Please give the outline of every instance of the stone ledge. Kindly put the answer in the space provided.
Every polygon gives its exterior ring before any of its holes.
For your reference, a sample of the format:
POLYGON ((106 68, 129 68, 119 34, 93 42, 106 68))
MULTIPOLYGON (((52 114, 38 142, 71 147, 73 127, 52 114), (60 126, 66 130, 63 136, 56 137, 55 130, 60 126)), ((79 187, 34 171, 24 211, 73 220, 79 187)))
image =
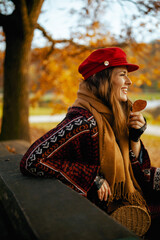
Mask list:
POLYGON ((26 152, 30 145, 30 143, 26 141, 22 140, 13 140, 9 141, 3 141, 1 142, 0 140, 0 157, 16 154, 24 154, 26 152))
POLYGON ((8 219, 17 240, 21 239, 30 240, 34 239, 43 240, 51 240, 55 239, 60 240, 91 240, 95 239, 98 240, 127 239, 133 240, 140 239, 116 222, 109 216, 94 205, 89 201, 56 179, 52 178, 46 179, 31 177, 27 177, 22 175, 19 170, 19 162, 23 155, 9 155, 9 161, 6 156, 0 157, 0 202, 8 219))

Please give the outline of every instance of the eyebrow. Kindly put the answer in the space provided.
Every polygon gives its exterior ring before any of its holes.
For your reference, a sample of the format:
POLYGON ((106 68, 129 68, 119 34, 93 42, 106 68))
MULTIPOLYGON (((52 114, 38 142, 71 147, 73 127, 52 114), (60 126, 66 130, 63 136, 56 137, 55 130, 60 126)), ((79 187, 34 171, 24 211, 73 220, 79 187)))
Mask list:
POLYGON ((118 72, 118 73, 122 73, 121 72, 129 74, 128 73, 128 71, 126 70, 121 70, 119 71, 118 72))

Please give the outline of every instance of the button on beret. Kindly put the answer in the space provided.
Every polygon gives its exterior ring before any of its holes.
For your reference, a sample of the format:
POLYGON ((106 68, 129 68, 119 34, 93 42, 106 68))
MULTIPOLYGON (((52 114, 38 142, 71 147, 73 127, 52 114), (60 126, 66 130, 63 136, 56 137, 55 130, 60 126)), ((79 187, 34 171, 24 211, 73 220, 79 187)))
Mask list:
POLYGON ((127 61, 125 52, 120 48, 116 47, 110 47, 112 48, 108 48, 98 49, 92 52, 80 65, 78 69, 79 73, 81 73, 85 80, 89 77, 96 73, 101 71, 107 68, 111 67, 122 66, 126 66, 129 73, 130 72, 137 70, 139 67, 138 65, 128 63, 127 61))

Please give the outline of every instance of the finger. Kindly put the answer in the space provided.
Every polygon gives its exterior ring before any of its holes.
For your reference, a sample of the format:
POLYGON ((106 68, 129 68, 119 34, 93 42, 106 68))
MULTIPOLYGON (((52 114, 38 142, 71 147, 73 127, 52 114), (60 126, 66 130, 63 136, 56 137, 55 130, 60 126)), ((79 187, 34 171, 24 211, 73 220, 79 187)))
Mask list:
POLYGON ((108 197, 108 188, 106 188, 104 194, 103 200, 106 201, 107 201, 108 197))
POLYGON ((103 200, 104 194, 104 188, 103 183, 101 187, 98 191, 98 196, 101 201, 103 200))
POLYGON ((129 125, 137 125, 141 127, 144 125, 142 122, 135 120, 133 120, 129 122, 129 125))
POLYGON ((138 129, 142 128, 136 125, 132 125, 131 128, 138 129))
POLYGON ((130 115, 130 119, 134 120, 138 120, 143 123, 145 124, 145 120, 142 114, 138 112, 134 112, 136 113, 131 113, 130 115))
POLYGON ((141 116, 137 115, 138 116, 132 116, 131 115, 130 120, 140 120, 138 121, 142 120, 141 116))
POLYGON ((98 192, 98 197, 102 202, 101 191, 101 190, 96 191, 98 192))
POLYGON ((142 122, 138 119, 140 118, 135 117, 130 119, 129 118, 129 123, 136 122, 140 122, 140 123, 142 122))
POLYGON ((108 189, 108 194, 111 195, 111 190, 109 185, 107 181, 105 179, 105 183, 108 189))
POLYGON ((109 196, 111 196, 112 192, 111 194, 111 190, 109 184, 106 182, 107 183, 109 196))
POLYGON ((131 121, 138 121, 144 124, 145 124, 145 121, 143 116, 139 115, 137 116, 133 116, 128 120, 131 121))
POLYGON ((129 123, 129 127, 135 128, 138 129, 142 127, 143 125, 141 122, 137 121, 132 121, 129 123))
POLYGON ((105 186, 104 184, 106 191, 104 196, 104 200, 107 201, 109 195, 110 197, 111 195, 111 190, 109 185, 107 181, 105 181, 105 186))
POLYGON ((145 124, 145 120, 144 120, 143 116, 134 116, 129 119, 129 123, 137 122, 138 125, 139 123, 143 126, 145 124))
POLYGON ((108 197, 108 194, 110 197, 111 193, 111 190, 107 181, 105 180, 101 187, 97 192, 98 192, 98 197, 102 202, 102 200, 107 201, 108 197))
POLYGON ((130 112, 130 116, 136 116, 142 114, 139 112, 130 112))
POLYGON ((133 123, 134 124, 132 124, 129 126, 130 128, 139 129, 141 128, 141 126, 133 123))
POLYGON ((112 195, 110 187, 109 187, 108 192, 110 197, 112 195))
POLYGON ((106 180, 104 183, 104 195, 103 200, 106 201, 107 201, 108 197, 108 194, 109 190, 106 180))
POLYGON ((104 198, 105 190, 104 185, 102 185, 101 197, 102 201, 104 198))

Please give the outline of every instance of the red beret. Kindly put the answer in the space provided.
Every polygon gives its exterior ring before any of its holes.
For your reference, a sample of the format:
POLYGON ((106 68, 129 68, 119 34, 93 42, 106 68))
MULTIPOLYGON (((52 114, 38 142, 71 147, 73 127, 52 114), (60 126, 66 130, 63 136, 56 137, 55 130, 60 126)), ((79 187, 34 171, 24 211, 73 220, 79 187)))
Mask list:
POLYGON ((107 68, 117 66, 126 66, 129 73, 130 72, 137 70, 139 67, 138 65, 133 64, 129 64, 127 61, 125 52, 120 48, 116 47, 112 47, 110 48, 105 48, 96 50, 91 53, 80 65, 78 69, 79 73, 81 73, 85 80, 89 77, 96 73, 101 71, 107 68))

